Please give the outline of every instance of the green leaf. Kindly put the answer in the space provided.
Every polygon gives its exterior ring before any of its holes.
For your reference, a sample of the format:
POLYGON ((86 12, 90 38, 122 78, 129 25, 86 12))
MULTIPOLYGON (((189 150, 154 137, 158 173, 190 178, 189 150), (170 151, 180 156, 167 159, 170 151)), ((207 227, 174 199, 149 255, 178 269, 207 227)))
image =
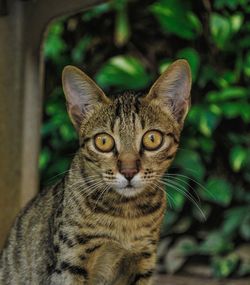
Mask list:
POLYGON ((243 277, 245 276, 249 276, 250 272, 250 247, 249 243, 243 243, 236 249, 235 254, 237 254, 239 256, 240 260, 240 265, 237 271, 237 276, 243 277))
MULTIPOLYGON (((245 60, 243 65, 244 71, 245 76, 250 77, 250 53, 249 51, 246 55, 245 60)), ((249 39, 249 47, 250 45, 250 37, 249 39)))
POLYGON ((212 255, 221 254, 229 251, 232 250, 233 246, 232 242, 221 232, 219 231, 215 231, 210 233, 206 236, 206 237, 205 241, 202 242, 199 247, 199 252, 203 254, 210 255, 212 255))
POLYGON ((60 61, 60 56, 66 51, 67 47, 62 37, 62 34, 64 30, 63 23, 59 22, 56 22, 50 26, 48 33, 47 38, 44 44, 44 54, 46 58, 49 58, 56 62, 60 61))
MULTIPOLYGON (((216 0, 214 1, 214 5, 216 9, 223 9, 223 8, 227 8, 234 10, 237 8, 237 6, 241 4, 241 2, 245 1, 245 0, 242 1, 241 0, 216 0)), ((248 0, 246 0, 247 2, 248 0)))
POLYGON ((249 241, 250 239, 250 209, 249 207, 247 214, 245 216, 242 220, 240 226, 240 231, 241 235, 245 240, 249 241))
POLYGON ((212 266, 214 273, 215 276, 219 278, 223 278, 227 277, 231 274, 236 270, 239 263, 239 258, 236 254, 232 253, 234 254, 230 254, 224 257, 214 257, 212 260, 212 266))
POLYGON ((194 39, 201 33, 202 27, 198 17, 191 11, 184 1, 178 0, 162 0, 155 3, 151 6, 151 10, 159 22, 163 30, 163 31, 167 32, 172 33, 182 38, 187 39, 194 39))
POLYGON ((46 147, 44 147, 41 152, 39 158, 39 169, 42 169, 40 170, 44 169, 47 165, 51 157, 51 154, 48 148, 46 147))
POLYGON ((165 59, 161 61, 160 61, 158 69, 159 73, 162 74, 168 67, 172 62, 173 61, 169 59, 165 59))
POLYGON ((169 273, 173 274, 174 273, 182 267, 187 258, 188 253, 193 250, 194 247, 195 249, 196 244, 195 240, 191 237, 182 237, 177 240, 168 250, 164 261, 166 271, 169 273))
POLYGON ((240 29, 244 20, 244 18, 242 14, 243 13, 238 13, 236 14, 235 14, 230 17, 231 27, 233 33, 237 33, 240 29))
POLYGON ((188 114, 187 120, 189 123, 189 124, 198 126, 199 124, 198 119, 199 121, 202 114, 204 111, 204 109, 202 105, 197 104, 193 106, 192 106, 188 114))
POLYGON ((99 17, 103 14, 111 10, 111 2, 107 2, 109 3, 104 3, 99 5, 95 5, 95 6, 89 9, 85 12, 84 12, 82 16, 82 20, 87 22, 90 21, 95 18, 99 17))
POLYGON ((82 38, 72 50, 71 55, 72 53, 72 59, 73 59, 75 63, 79 64, 80 63, 84 61, 86 51, 90 44, 92 40, 93 39, 89 36, 86 36, 82 38))
POLYGON ((188 116, 187 121, 194 126, 195 125, 201 132, 201 133, 207 137, 210 137, 215 129, 218 125, 220 121, 221 118, 220 109, 215 107, 214 105, 210 105, 208 110, 207 106, 196 105, 191 108, 191 109, 188 116))
POLYGON ((214 177, 210 177, 205 185, 205 189, 206 187, 207 191, 200 189, 202 197, 206 200, 211 201, 223 206, 228 206, 230 203, 232 199, 232 188, 231 184, 227 181, 223 179, 214 177))
MULTIPOLYGON (((163 229, 167 232, 171 231, 171 230, 173 226, 176 222, 178 218, 177 212, 173 211, 173 209, 169 206, 168 209, 168 211, 167 215, 164 216, 163 221, 163 229)), ((170 204, 167 202, 168 205, 170 204)))
POLYGON ((226 118, 230 119, 238 117, 241 117, 245 122, 249 122, 250 120, 250 104, 247 103, 243 101, 241 102, 232 102, 234 103, 228 102, 224 103, 220 105, 220 108, 222 112, 226 118))
POLYGON ((239 145, 238 145, 236 146, 235 146, 231 149, 229 158, 230 164, 234 172, 239 172, 247 160, 248 153, 247 150, 239 145))
POLYGON ((212 81, 213 82, 217 77, 217 71, 212 66, 208 65, 201 65, 198 79, 198 85, 202 88, 204 88, 208 83, 212 81))
POLYGON ((216 13, 212 13, 210 17, 210 29, 213 40, 215 44, 218 48, 222 49, 226 47, 226 45, 231 37, 232 35, 231 24, 229 19, 221 15, 216 13))
POLYGON ((191 221, 191 217, 186 216, 186 217, 181 218, 176 225, 173 226, 171 230, 171 233, 178 234, 183 234, 187 232, 191 225, 192 219, 191 221))
POLYGON ((70 124, 63 124, 62 126, 61 124, 59 131, 60 129, 60 133, 62 137, 62 138, 65 142, 75 140, 77 139, 77 136, 75 131, 72 125, 70 124))
POLYGON ((237 75, 235 71, 233 69, 232 71, 226 70, 221 76, 217 76, 214 80, 217 86, 224 89, 228 88, 231 85, 237 82, 237 75))
POLYGON ((226 49, 229 45, 233 35, 239 31, 242 25, 244 18, 242 14, 243 13, 237 13, 233 15, 230 17, 226 17, 220 14, 216 13, 212 13, 210 17, 210 29, 212 37, 216 46, 220 49, 226 49))
POLYGON ((240 266, 237 272, 237 276, 242 277, 249 276, 250 274, 250 263, 249 261, 247 262, 246 263, 241 261, 240 266))
POLYGON ((150 76, 146 72, 144 67, 140 61, 136 58, 129 56, 117 56, 112 58, 102 66, 96 77, 97 82, 103 87, 116 86, 121 88, 134 89, 139 89, 147 87, 150 81, 150 76))
POLYGON ((189 63, 191 68, 192 73, 192 77, 193 81, 196 81, 200 64, 200 58, 199 54, 195 49, 191 48, 186 48, 184 49, 183 49, 177 53, 177 57, 179 58, 183 58, 187 60, 188 60, 189 63))
POLYGON ((190 150, 184 150, 180 149, 174 161, 173 166, 173 167, 177 167, 176 166, 180 168, 184 174, 197 180, 200 181, 203 179, 205 172, 204 165, 203 165, 199 155, 198 152, 197 152, 190 150))
POLYGON ((198 137, 199 143, 199 144, 203 152, 208 154, 210 155, 213 151, 215 146, 215 142, 208 137, 202 136, 199 139, 198 137))
POLYGON ((219 122, 220 118, 221 117, 217 115, 210 111, 204 111, 201 115, 199 121, 199 126, 201 133, 202 133, 206 136, 208 136, 208 137, 212 135, 212 133, 217 126, 219 122))
POLYGON ((225 214, 225 216, 223 224, 223 228, 222 230, 225 235, 230 236, 237 235, 237 231, 240 226, 242 221, 246 214, 248 210, 248 208, 246 207, 240 206, 242 207, 235 207, 226 211, 225 214))
POLYGON ((59 174, 64 173, 65 173, 66 170, 69 169, 69 166, 71 162, 72 158, 71 157, 67 157, 63 158, 63 157, 54 162, 53 168, 50 169, 51 173, 50 172, 50 177, 52 177, 59 174))
POLYGON ((234 99, 247 98, 248 96, 248 91, 246 88, 240 87, 230 87, 219 91, 212 91, 208 93, 206 97, 209 102, 217 102, 230 100, 234 99))
POLYGON ((127 14, 127 10, 126 7, 122 7, 122 9, 117 10, 115 28, 115 34, 114 36, 116 45, 120 47, 121 46, 125 45, 128 41, 130 37, 131 32, 130 31, 130 27, 127 14))
POLYGON ((239 43, 239 47, 240 49, 249 48, 250 46, 250 35, 243 35, 239 43))

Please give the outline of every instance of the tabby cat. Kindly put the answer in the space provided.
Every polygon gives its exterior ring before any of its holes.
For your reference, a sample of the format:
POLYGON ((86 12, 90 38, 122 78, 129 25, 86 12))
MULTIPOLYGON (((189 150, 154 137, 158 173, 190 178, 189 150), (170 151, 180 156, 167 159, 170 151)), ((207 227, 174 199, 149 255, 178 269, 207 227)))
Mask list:
POLYGON ((112 97, 106 97, 103 91, 85 74, 77 68, 70 66, 65 67, 62 78, 69 116, 79 135, 80 146, 65 177, 51 189, 42 191, 22 210, 12 228, 8 239, 0 258, 0 284, 47 285, 151 285, 156 259, 156 250, 159 237, 160 227, 165 211, 166 201, 164 189, 161 177, 171 164, 178 147, 180 133, 190 104, 191 75, 188 63, 184 60, 176 60, 158 79, 147 94, 140 95, 129 92, 112 97))

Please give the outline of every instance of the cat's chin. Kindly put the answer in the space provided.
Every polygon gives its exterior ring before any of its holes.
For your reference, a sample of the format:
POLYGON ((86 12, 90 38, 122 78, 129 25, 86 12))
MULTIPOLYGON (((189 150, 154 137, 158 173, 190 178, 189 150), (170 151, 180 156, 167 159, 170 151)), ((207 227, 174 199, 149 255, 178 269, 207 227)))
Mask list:
POLYGON ((143 191, 143 188, 139 187, 141 188, 137 187, 127 186, 128 187, 118 188, 114 190, 119 193, 121 195, 127 197, 133 197, 139 194, 143 191))

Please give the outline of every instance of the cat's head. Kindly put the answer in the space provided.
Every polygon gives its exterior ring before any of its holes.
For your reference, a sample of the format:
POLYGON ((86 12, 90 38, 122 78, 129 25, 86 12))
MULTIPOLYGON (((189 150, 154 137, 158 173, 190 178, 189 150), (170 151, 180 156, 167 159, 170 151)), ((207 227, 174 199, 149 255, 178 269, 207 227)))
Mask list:
POLYGON ((80 161, 84 164, 84 170, 86 174, 99 180, 124 196, 133 196, 153 186, 170 165, 176 153, 181 130, 190 105, 191 73, 187 60, 177 60, 158 78, 147 94, 141 96, 128 92, 116 96, 112 99, 106 96, 102 90, 84 73, 75 67, 67 66, 63 72, 63 87, 67 103, 68 112, 74 126, 78 132, 81 146, 79 152, 80 161))

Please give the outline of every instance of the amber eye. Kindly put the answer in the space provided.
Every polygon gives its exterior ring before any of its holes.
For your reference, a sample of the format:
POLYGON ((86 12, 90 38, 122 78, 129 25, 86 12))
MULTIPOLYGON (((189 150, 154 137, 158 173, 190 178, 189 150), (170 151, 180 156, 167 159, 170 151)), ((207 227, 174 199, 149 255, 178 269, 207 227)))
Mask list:
POLYGON ((95 147, 100 151, 105 152, 109 152, 113 149, 115 142, 114 144, 114 139, 109 135, 105 133, 100 133, 102 134, 97 134, 94 139, 95 147))
POLYGON ((162 133, 158 131, 154 130, 153 130, 145 133, 142 139, 142 143, 145 149, 148 150, 155 150, 161 146, 163 139, 162 133))

